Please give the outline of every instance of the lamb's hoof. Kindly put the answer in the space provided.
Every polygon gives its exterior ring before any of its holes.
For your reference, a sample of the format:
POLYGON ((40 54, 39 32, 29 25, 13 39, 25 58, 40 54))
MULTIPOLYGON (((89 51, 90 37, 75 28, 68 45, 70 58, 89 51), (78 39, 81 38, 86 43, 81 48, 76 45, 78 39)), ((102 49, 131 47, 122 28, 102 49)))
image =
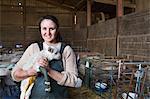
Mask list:
POLYGON ((45 80, 45 85, 50 85, 50 82, 46 81, 45 80))
POLYGON ((51 87, 47 88, 45 88, 46 93, 47 92, 50 92, 51 91, 51 87))

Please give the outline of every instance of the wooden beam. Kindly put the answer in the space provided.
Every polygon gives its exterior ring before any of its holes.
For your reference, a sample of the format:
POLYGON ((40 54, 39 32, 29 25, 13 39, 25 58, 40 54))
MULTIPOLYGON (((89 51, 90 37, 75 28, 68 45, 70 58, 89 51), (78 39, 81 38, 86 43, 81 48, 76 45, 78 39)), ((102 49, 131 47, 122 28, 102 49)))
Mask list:
POLYGON ((87 0, 80 0, 75 6, 75 11, 81 10, 82 9, 86 7, 87 5, 87 0))
POLYGON ((81 0, 74 6, 77 7, 85 1, 87 0, 81 0))
MULTIPOLYGON (((116 4, 117 0, 93 0, 96 2, 107 4, 114 5, 118 4, 117 3, 116 4)), ((124 0, 123 4, 125 6, 123 7, 136 8, 136 4, 134 4, 127 2, 124 0)))
POLYGON ((60 2, 57 2, 53 0, 54 1, 50 0, 36 0, 38 1, 51 4, 58 7, 70 10, 74 10, 76 8, 74 7, 60 2))

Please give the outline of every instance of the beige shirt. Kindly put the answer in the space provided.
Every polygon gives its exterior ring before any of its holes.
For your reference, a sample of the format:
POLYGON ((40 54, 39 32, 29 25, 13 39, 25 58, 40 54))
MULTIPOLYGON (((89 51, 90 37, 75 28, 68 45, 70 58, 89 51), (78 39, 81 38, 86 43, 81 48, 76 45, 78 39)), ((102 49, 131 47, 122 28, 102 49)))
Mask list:
MULTIPOLYGON (((72 87, 76 87, 75 86, 77 82, 78 70, 77 71, 76 57, 71 47, 70 46, 66 46, 62 54, 62 58, 63 62, 64 71, 60 72, 64 75, 62 79, 58 82, 56 82, 60 85, 68 86, 72 87)), ((24 66, 24 64, 26 64, 29 58, 34 54, 40 51, 40 50, 37 43, 34 43, 30 45, 26 50, 21 58, 17 63, 13 69, 11 74, 13 79, 16 81, 20 81, 18 80, 13 76, 16 69, 19 68, 26 68, 22 66, 24 66)), ((58 47, 60 43, 56 43, 58 44, 54 44, 52 45, 58 47)))

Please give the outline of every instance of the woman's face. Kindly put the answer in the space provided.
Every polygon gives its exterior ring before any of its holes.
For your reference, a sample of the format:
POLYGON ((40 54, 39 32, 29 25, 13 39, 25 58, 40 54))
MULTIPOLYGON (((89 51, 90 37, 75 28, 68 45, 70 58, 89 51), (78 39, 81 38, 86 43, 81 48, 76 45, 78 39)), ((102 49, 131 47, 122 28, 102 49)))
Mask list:
POLYGON ((45 42, 50 43, 55 43, 56 42, 57 28, 56 24, 51 20, 49 19, 45 19, 41 22, 40 26, 41 24, 41 32, 42 38, 43 38, 45 42))

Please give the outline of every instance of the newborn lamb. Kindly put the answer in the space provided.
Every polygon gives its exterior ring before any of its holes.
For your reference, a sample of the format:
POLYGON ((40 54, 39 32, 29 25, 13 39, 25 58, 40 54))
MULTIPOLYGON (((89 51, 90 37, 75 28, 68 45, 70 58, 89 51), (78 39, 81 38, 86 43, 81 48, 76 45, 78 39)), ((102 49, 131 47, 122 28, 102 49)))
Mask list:
MULTIPOLYGON (((48 78, 48 74, 46 70, 44 70, 46 69, 42 67, 37 64, 36 63, 36 62, 38 59, 43 57, 48 59, 50 61, 54 59, 60 59, 61 56, 59 52, 58 53, 58 49, 52 46, 50 47, 46 50, 43 50, 38 53, 34 54, 28 61, 29 62, 22 67, 26 67, 22 69, 27 70, 32 67, 34 67, 35 68, 37 72, 41 72, 44 76, 45 82, 45 87, 46 85, 45 91, 49 92, 51 91, 50 82, 48 78)), ((36 77, 34 76, 32 77, 30 77, 25 79, 21 81, 21 94, 20 99, 29 99, 30 93, 31 95, 31 90, 34 84, 35 79, 36 77)))

